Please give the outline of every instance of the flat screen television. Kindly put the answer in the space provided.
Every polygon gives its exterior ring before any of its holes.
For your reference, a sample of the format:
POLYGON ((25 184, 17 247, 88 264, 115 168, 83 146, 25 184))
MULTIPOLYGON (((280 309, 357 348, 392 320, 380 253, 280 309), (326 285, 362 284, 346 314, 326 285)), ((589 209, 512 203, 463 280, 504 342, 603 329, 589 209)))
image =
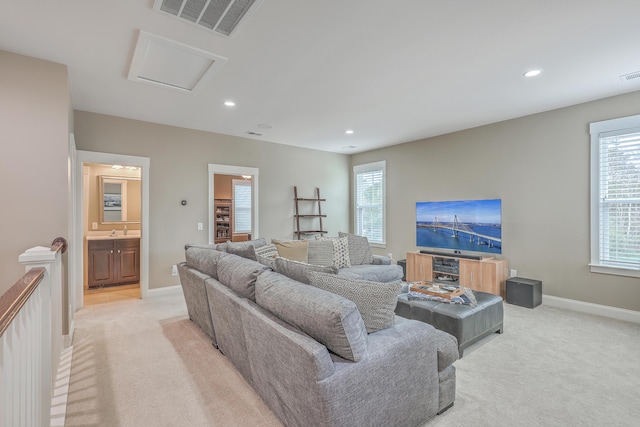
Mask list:
POLYGON ((501 199, 490 199, 486 200, 472 200, 452 201, 416 202, 416 246, 424 248, 453 250, 456 254, 462 251, 469 251, 498 254, 502 254, 501 213, 501 199))

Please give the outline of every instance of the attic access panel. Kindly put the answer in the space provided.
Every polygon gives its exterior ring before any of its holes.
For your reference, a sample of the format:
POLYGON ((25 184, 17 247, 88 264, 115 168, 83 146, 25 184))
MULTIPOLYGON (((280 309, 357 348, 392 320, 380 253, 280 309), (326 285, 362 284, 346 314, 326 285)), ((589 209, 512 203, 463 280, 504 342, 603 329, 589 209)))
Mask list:
POLYGON ((140 31, 134 54, 128 76, 129 80, 180 91, 184 93, 197 94, 205 85, 214 73, 218 71, 226 62, 226 58, 144 31, 140 31))
POLYGON ((165 13, 175 17, 180 20, 196 25, 201 28, 208 30, 227 37, 231 36, 241 23, 247 19, 251 12, 255 10, 262 0, 155 0, 153 9, 159 12, 165 13))

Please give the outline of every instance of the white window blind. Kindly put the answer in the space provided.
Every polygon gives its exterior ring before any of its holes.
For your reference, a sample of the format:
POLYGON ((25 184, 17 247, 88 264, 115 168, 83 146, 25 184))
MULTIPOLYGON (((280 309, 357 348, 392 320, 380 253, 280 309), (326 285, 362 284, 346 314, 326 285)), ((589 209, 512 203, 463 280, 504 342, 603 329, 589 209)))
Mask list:
MULTIPOLYGON (((628 128, 629 121, 620 123, 614 120, 600 123, 610 123, 610 127, 597 127, 595 134, 592 123, 592 187, 595 183, 596 188, 592 188, 592 197, 597 195, 597 201, 592 201, 592 265, 625 270, 640 270, 640 127, 628 128), (620 129, 610 129, 622 125, 626 126, 620 129)), ((640 116, 636 116, 638 120, 640 126, 640 116)))
POLYGON ((232 180, 233 188, 233 222, 234 224, 233 233, 252 233, 251 226, 251 181, 247 180, 232 180))
POLYGON ((355 195, 354 199, 355 204, 354 208, 355 216, 355 234, 367 237, 370 243, 377 244, 385 244, 386 239, 385 230, 385 192, 386 166, 384 161, 362 165, 354 166, 354 177, 355 195))

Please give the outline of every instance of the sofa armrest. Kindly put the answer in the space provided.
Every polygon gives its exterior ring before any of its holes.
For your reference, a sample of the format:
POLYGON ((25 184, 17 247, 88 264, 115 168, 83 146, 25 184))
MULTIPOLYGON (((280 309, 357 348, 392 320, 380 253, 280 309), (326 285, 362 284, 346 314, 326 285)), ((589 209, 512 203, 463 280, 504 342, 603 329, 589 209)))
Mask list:
POLYGON ((390 258, 386 256, 373 254, 373 260, 372 264, 375 265, 390 265, 391 263, 391 258, 390 258))
POLYGON ((327 397, 327 404, 334 411, 340 413, 361 414, 364 418, 351 420, 354 425, 371 425, 373 419, 377 425, 419 425, 439 411, 439 381, 436 339, 437 331, 430 325, 420 322, 401 320, 392 327, 370 334, 367 356, 358 363, 349 362, 334 356, 335 373, 322 382, 326 389, 334 391, 327 397), (351 396, 360 396, 355 401, 351 396))

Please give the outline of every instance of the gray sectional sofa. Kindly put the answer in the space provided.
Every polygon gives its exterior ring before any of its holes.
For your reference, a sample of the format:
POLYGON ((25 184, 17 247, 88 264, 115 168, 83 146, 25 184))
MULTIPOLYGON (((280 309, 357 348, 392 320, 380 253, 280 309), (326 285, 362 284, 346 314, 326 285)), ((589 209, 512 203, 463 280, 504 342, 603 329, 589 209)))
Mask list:
POLYGON ((177 266, 190 318, 210 337, 213 343, 230 361, 281 421, 288 426, 417 426, 453 405, 455 397, 455 362, 458 358, 457 343, 454 337, 422 322, 400 318, 393 314, 400 284, 358 281, 350 290, 374 292, 361 301, 357 294, 352 300, 326 289, 355 281, 317 270, 309 270, 306 283, 291 278, 300 272, 296 262, 289 263, 288 276, 274 271, 272 266, 233 253, 218 251, 215 246, 186 246, 185 261, 177 266), (370 307, 372 294, 381 303, 379 307, 370 307))

